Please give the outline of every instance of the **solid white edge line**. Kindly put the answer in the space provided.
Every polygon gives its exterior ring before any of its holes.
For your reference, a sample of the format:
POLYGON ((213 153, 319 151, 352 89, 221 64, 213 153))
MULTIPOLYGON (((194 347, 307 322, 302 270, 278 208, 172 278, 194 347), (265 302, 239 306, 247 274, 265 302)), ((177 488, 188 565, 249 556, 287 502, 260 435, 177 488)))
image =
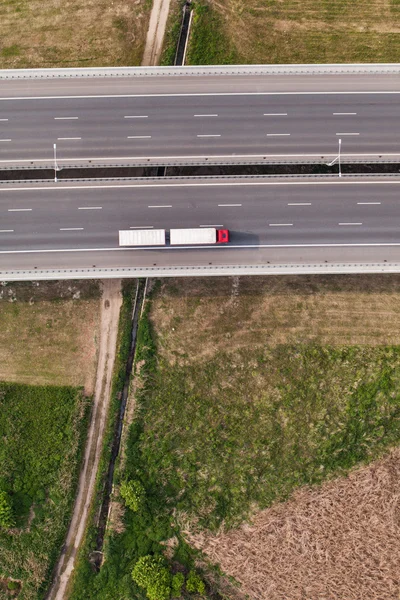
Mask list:
POLYGON ((194 249, 198 250, 203 249, 218 249, 220 250, 252 248, 324 248, 347 247, 400 247, 400 242, 395 242, 381 243, 344 243, 308 244, 257 244, 231 245, 219 244, 204 246, 175 246, 139 247, 112 247, 90 248, 49 249, 25 250, 0 250, 0 254, 40 254, 51 253, 74 252, 124 251, 157 250, 171 250, 194 249))
POLYGON ((241 96, 288 96, 319 95, 396 95, 400 94, 400 90, 398 91, 388 90, 384 91, 380 90, 374 91, 347 91, 301 91, 279 92, 216 92, 200 93, 168 94, 164 93, 156 94, 126 94, 82 95, 52 96, 27 96, 5 97, 0 97, 0 101, 31 100, 47 100, 70 99, 119 98, 143 98, 184 97, 241 96))
POLYGON ((315 185, 326 186, 330 186, 375 185, 379 186, 386 185, 400 185, 400 180, 384 181, 361 181, 337 180, 329 181, 277 181, 273 182, 269 181, 260 182, 250 181, 229 182, 223 181, 216 182, 184 183, 165 183, 143 184, 109 185, 67 186, 60 185, 58 186, 10 188, 0 186, 0 192, 19 191, 50 191, 104 189, 116 189, 125 188, 130 189, 155 188, 172 187, 170 188, 181 187, 210 187, 271 186, 310 186, 315 185))

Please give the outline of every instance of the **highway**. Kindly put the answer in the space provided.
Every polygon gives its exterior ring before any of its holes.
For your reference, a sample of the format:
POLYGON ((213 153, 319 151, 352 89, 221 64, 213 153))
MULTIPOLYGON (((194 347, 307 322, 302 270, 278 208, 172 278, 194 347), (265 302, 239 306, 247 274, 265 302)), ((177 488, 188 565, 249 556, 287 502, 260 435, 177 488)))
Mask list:
POLYGON ((0 278, 6 279, 11 271, 78 268, 93 269, 126 269, 127 277, 130 268, 165 267, 182 267, 288 265, 335 263, 352 264, 387 263, 387 267, 400 271, 400 216, 399 209, 400 179, 347 178, 295 179, 251 178, 217 180, 188 178, 184 180, 145 180, 139 181, 41 184, 3 184, 0 190, 0 278), (118 247, 118 229, 139 228, 168 228, 214 226, 231 230, 231 244, 198 248, 123 249, 118 247))
POLYGON ((13 72, 0 71, 0 168, 21 167, 54 167, 53 144, 56 144, 56 160, 59 167, 71 166, 238 163, 331 162, 338 154, 338 143, 340 138, 342 162, 400 160, 400 65, 394 65, 386 72, 384 66, 337 66, 329 68, 293 67, 277 70, 271 67, 235 68, 209 67, 198 70, 182 67, 151 70, 137 68, 116 71, 114 76, 108 70, 78 71, 60 70, 43 75, 43 71, 18 74, 11 78, 13 72))

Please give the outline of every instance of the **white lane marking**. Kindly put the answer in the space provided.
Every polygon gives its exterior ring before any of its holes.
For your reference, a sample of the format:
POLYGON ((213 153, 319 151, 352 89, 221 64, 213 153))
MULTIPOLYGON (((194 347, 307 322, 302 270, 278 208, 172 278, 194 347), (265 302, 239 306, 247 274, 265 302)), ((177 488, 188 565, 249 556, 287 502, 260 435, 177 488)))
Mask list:
POLYGON ((127 139, 151 139, 152 136, 148 135, 140 135, 136 136, 127 136, 127 139))
POLYGON ((263 116, 286 116, 289 114, 287 113, 264 113, 263 116))
POLYGON ((5 233, 14 232, 14 230, 8 229, 3 229, 5 230, 0 230, 0 233, 5 233))
POLYGON ((359 136, 360 134, 361 133, 351 132, 340 132, 335 134, 338 136, 359 136))
POLYGON ((303 203, 299 202, 297 203, 288 203, 288 206, 308 206, 313 204, 310 202, 305 202, 303 203))
POLYGON ((0 118, 0 121, 3 122, 10 120, 7 118, 0 118))
POLYGON ((192 115, 195 117, 218 117, 218 114, 194 114, 196 115, 192 115))
POLYGON ((218 204, 218 207, 238 207, 242 206, 242 204, 218 204))
POLYGON ((60 231, 79 231, 84 229, 85 228, 77 227, 72 227, 70 228, 60 228, 60 231))
POLYGON ((340 222, 342 223, 338 223, 338 225, 343 226, 359 226, 363 224, 360 222, 340 222))
POLYGON ((132 226, 128 228, 132 229, 152 229, 155 227, 153 226, 132 226))
POLYGON ((148 205, 148 208, 170 208, 173 206, 171 205, 148 205))
POLYGON ((208 138, 213 137, 211 138, 217 137, 221 137, 221 134, 198 134, 197 137, 200 138, 208 138))
POLYGON ((9 139, 0 139, 0 142, 10 142, 13 140, 9 139))
POLYGON ((73 116, 71 117, 54 117, 54 120, 77 120, 80 118, 78 117, 73 116))
POLYGON ((380 202, 357 202, 358 205, 379 205, 382 203, 380 202))
POLYGON ((215 225, 211 224, 212 225, 199 225, 199 227, 207 228, 212 227, 221 227, 222 229, 223 225, 219 224, 215 225))
POLYGON ((103 208, 100 206, 90 206, 86 207, 79 207, 78 210, 100 210, 103 208))
POLYGON ((270 133, 265 135, 267 135, 267 137, 275 137, 288 136, 292 135, 289 133, 270 133))
POLYGON ((334 112, 333 115, 340 116, 344 116, 357 115, 357 113, 355 112, 334 112))
POLYGON ((61 183, 57 186, 39 187, 21 187, 13 188, 0 186, 0 192, 21 191, 50 191, 104 189, 118 189, 122 188, 133 189, 157 188, 204 187, 222 187, 265 186, 342 186, 365 185, 375 185, 379 186, 386 185, 400 185, 400 180, 382 181, 366 181, 332 180, 330 181, 249 181, 228 182, 222 181, 216 182, 177 183, 132 184, 117 185, 115 184, 106 185, 68 186, 61 183))
POLYGON ((269 226, 274 227, 282 227, 293 226, 293 223, 270 223, 269 226))
POLYGON ((14 209, 8 209, 8 212, 26 212, 34 210, 31 208, 16 208, 14 209))
POLYGON ((125 119, 133 119, 148 118, 148 115, 127 115, 129 116, 124 116, 125 119))
POLYGON ((316 95, 396 95, 400 94, 400 90, 398 91, 389 90, 383 91, 347 91, 303 91, 281 92, 222 92, 188 93, 178 94, 180 93, 142 94, 114 94, 94 95, 44 96, 27 96, 5 97, 0 97, 0 101, 31 100, 49 100, 68 99, 119 98, 134 98, 195 97, 207 97, 220 96, 224 97, 231 96, 293 96, 316 95))
POLYGON ((60 141, 75 140, 80 140, 83 138, 79 137, 61 137, 59 138, 56 139, 60 141))
MULTIPOLYGON (((348 247, 400 247, 400 242, 395 242, 381 243, 349 243, 301 244, 252 244, 234 245, 218 244, 202 246, 199 249, 199 246, 159 246, 155 248, 158 250, 170 250, 193 249, 199 250, 202 249, 218 249, 220 250, 252 248, 325 248, 348 247)), ((155 247, 148 248, 120 247, 102 247, 100 248, 47 249, 27 250, 0 250, 0 254, 38 254, 55 253, 72 252, 127 251, 154 250, 155 247)))
MULTIPOLYGON (((202 159, 206 158, 209 160, 210 156, 205 157, 197 154, 198 155, 178 156, 180 155, 164 156, 130 156, 108 157, 75 157, 68 159, 57 158, 58 162, 78 162, 103 161, 136 160, 144 161, 155 160, 175 160, 202 159)), ((330 153, 325 154, 322 152, 317 154, 313 153, 287 154, 289 153, 279 154, 235 154, 234 159, 273 158, 293 158, 293 157, 326 159, 337 156, 330 153)), ((352 157, 400 157, 400 153, 382 153, 377 152, 373 153, 342 153, 341 156, 349 158, 352 157)), ((232 154, 228 155, 212 155, 211 159, 232 159, 232 154)), ((17 163, 31 163, 33 159, 18 159, 17 163)), ((42 158, 38 159, 34 159, 34 163, 41 162, 49 162, 49 158, 42 158)), ((5 160, 0 158, 0 163, 16 163, 15 159, 5 160)), ((103 166, 100 162, 99 167, 103 166)))

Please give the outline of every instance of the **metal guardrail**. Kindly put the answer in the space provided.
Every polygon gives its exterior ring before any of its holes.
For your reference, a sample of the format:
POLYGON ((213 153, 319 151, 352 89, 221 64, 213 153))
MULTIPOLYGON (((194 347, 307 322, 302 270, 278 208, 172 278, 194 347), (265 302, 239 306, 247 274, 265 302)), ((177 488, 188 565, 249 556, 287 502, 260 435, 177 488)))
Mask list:
POLYGON ((280 75, 387 75, 400 74, 400 63, 378 63, 357 64, 325 64, 271 65, 241 65, 195 66, 158 67, 118 67, 90 68, 34 69, 18 69, 0 70, 0 80, 71 78, 113 78, 117 77, 124 78, 176 76, 246 76, 263 75, 267 76, 280 75))

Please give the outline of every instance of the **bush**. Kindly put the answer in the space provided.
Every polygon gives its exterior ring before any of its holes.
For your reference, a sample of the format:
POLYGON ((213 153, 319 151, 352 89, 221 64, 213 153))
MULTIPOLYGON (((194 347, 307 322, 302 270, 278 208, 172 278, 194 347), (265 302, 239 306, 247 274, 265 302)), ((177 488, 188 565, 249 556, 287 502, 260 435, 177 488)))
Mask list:
POLYGON ((171 591, 172 589, 172 597, 174 598, 178 598, 181 596, 182 590, 183 585, 185 581, 184 575, 181 573, 176 573, 172 578, 171 591))
POLYGON ((186 589, 188 592, 195 593, 204 594, 205 592, 205 585, 201 578, 194 572, 196 571, 190 571, 186 582, 186 589))
POLYGON ((15 523, 11 502, 11 501, 8 495, 5 491, 0 491, 0 527, 5 528, 12 527, 15 523))
POLYGON ((138 481, 123 481, 120 488, 120 493, 122 497, 125 501, 126 506, 135 512, 139 511, 143 505, 145 496, 145 491, 143 485, 138 481))
POLYGON ((132 572, 132 579, 141 587, 145 588, 147 597, 151 600, 169 600, 171 593, 171 575, 162 556, 152 556, 148 555, 140 558, 137 562, 132 572))

